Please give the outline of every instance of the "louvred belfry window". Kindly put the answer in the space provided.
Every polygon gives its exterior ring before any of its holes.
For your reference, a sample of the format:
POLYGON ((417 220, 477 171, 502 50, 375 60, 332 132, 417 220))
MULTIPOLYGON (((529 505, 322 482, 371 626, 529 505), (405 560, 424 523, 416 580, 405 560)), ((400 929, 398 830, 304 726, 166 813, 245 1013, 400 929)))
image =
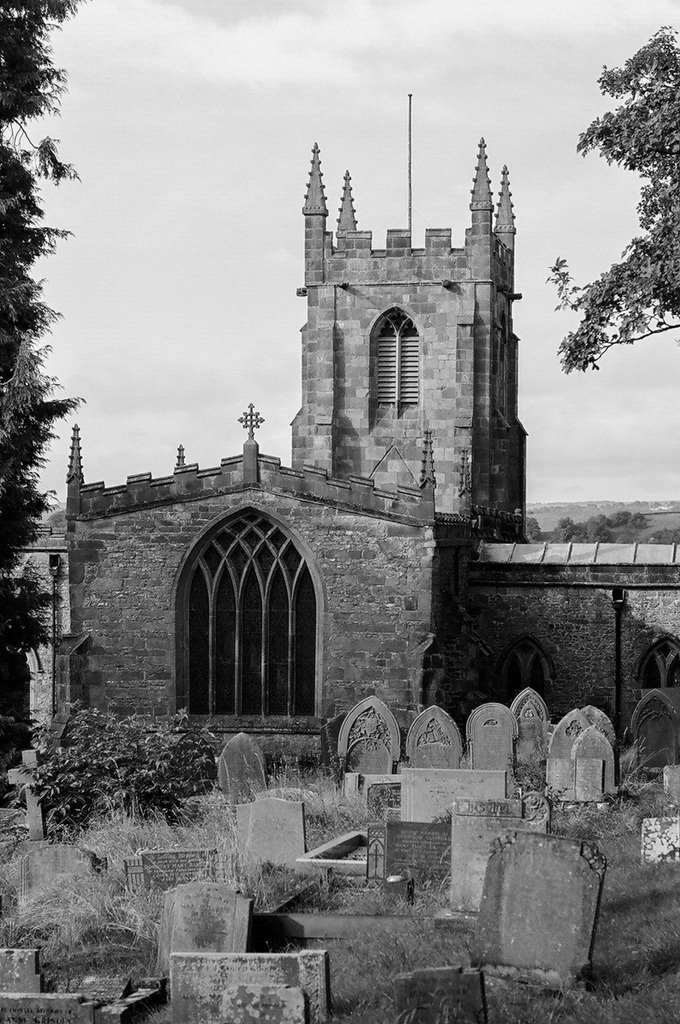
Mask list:
POLYGON ((394 309, 385 314, 376 326, 377 348, 377 404, 414 405, 419 402, 420 371, 420 339, 414 323, 401 309, 394 309))
POLYGON ((313 716, 315 704, 317 602, 314 587, 306 561, 291 539, 263 514, 249 511, 228 522, 204 547, 194 561, 185 594, 183 660, 184 676, 188 691, 185 697, 190 714, 313 716))

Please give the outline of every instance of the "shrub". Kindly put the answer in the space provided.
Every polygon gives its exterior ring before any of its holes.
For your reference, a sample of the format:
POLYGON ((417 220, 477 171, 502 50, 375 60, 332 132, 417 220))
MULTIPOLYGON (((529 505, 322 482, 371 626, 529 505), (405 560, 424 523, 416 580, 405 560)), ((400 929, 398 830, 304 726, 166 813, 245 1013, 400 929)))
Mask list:
POLYGON ((142 715, 119 717, 94 710, 79 710, 69 720, 68 747, 43 749, 42 762, 34 772, 33 788, 41 802, 48 831, 52 833, 83 827, 93 816, 113 810, 142 815, 160 813, 172 821, 182 804, 188 797, 209 789, 215 777, 215 764, 210 732, 187 732, 185 717, 180 714, 163 719, 142 715))

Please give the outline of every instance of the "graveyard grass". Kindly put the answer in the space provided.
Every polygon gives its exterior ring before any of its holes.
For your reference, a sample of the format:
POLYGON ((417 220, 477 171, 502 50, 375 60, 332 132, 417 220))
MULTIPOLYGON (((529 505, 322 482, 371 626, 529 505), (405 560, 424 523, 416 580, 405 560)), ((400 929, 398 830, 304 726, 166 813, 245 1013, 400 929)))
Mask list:
MULTIPOLYGON (((140 979, 156 975, 156 947, 163 895, 152 890, 127 891, 123 862, 141 849, 215 847, 219 855, 218 879, 236 885, 256 902, 255 911, 271 908, 296 880, 286 868, 251 867, 242 861, 236 848, 234 815, 219 793, 189 800, 180 821, 171 826, 163 820, 111 813, 69 838, 108 860, 108 873, 32 893, 18 905, 19 861, 13 853, 16 840, 6 834, 2 837, 0 875, 3 915, 0 919, 0 947, 41 947, 41 968, 57 990, 77 991, 83 976, 95 973, 140 979)), ((660 782, 645 781, 634 774, 625 779, 623 793, 604 808, 554 813, 553 832, 577 839, 594 839, 608 858, 608 867, 594 952, 592 984, 561 994, 545 993, 536 988, 487 980, 488 1019, 495 1024, 543 1024, 562 1021, 577 1024, 675 1024, 680 1018, 680 864, 641 865, 640 832, 642 818, 670 813, 660 782)), ((392 1001, 392 980, 396 974, 426 967, 469 964, 470 930, 438 931, 415 920, 447 907, 448 880, 421 886, 412 907, 376 888, 363 892, 349 882, 337 879, 317 889, 296 911, 405 915, 401 935, 359 934, 355 940, 320 943, 330 951, 333 1008, 337 1024, 398 1024, 392 1001)), ((306 802, 308 848, 371 822, 363 803, 340 796, 331 778, 288 775, 269 786, 272 794, 306 802)), ((170 1021, 168 1007, 151 1018, 152 1024, 170 1021)))

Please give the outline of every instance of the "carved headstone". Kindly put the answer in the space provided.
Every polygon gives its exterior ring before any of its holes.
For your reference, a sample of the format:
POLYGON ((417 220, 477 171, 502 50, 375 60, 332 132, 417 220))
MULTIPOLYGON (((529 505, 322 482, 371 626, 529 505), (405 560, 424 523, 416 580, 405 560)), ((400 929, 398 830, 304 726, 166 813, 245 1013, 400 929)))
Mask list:
POLYGON ((75 1024, 94 1024, 96 1003, 84 1001, 80 994, 44 993, 37 994, 0 992, 0 1024, 75 1024))
POLYGON ((239 852, 254 863, 268 862, 279 865, 294 865, 296 858, 302 856, 306 851, 305 822, 305 806, 303 802, 267 797, 236 807, 239 852))
POLYGON ((488 863, 476 933, 472 950, 472 963, 486 972, 557 988, 567 988, 590 970, 599 903, 606 867, 606 860, 594 844, 552 836, 511 831, 496 839, 488 863))
POLYGON ((517 720, 508 707, 498 703, 490 702, 477 707, 469 716, 466 727, 467 744, 469 767, 474 770, 494 770, 512 772, 513 768, 515 743, 518 735, 518 727, 517 720))
POLYGON ((653 690, 646 694, 637 705, 633 713, 630 728, 637 747, 637 759, 640 766, 651 768, 660 768, 678 763, 678 739, 680 732, 680 719, 674 706, 661 690, 653 690))
POLYGON ((406 756, 412 768, 441 768, 458 769, 462 755, 462 741, 458 727, 450 715, 438 706, 434 705, 425 710, 416 717, 408 732, 406 740, 406 756))
POLYGON ((578 736, 572 748, 571 756, 573 760, 590 759, 602 759, 604 763, 604 793, 613 795, 616 791, 615 756, 613 748, 605 733, 592 724, 578 736))
POLYGON ((517 829, 545 833, 549 830, 550 816, 550 805, 546 798, 537 793, 527 793, 523 799, 497 800, 459 800, 454 805, 451 829, 451 908, 461 912, 475 912, 479 910, 487 863, 494 840, 510 829, 517 829))
POLYGON ((576 763, 571 757, 555 757, 549 756, 546 763, 546 793, 553 800, 572 801, 576 799, 575 785, 576 763))
POLYGON ((370 826, 368 832, 367 879, 381 879, 393 875, 401 875, 418 881, 444 878, 450 871, 450 853, 451 829, 447 822, 387 822, 379 826, 370 826))
POLYGON ((365 774, 388 774, 393 771, 394 763, 400 757, 400 733, 398 725, 391 711, 379 698, 372 696, 359 702, 348 713, 341 727, 338 740, 338 754, 347 771, 365 774))
POLYGON ((127 885, 132 890, 138 890, 148 886, 164 890, 196 880, 213 880, 215 875, 217 856, 217 849, 177 849, 146 851, 135 857, 126 859, 124 863, 127 885))
POLYGON ((241 895, 222 883, 210 882, 194 882, 178 886, 166 892, 159 933, 158 968, 161 975, 167 975, 170 963, 170 954, 174 952, 210 952, 223 953, 244 952, 248 950, 251 928, 253 901, 241 895))
POLYGON ((368 810, 378 817, 391 820, 399 820, 401 812, 401 780, 394 782, 388 782, 384 781, 371 783, 366 786, 366 802, 368 810))
POLYGON ((232 804, 245 803, 266 788, 266 764, 264 755, 260 746, 254 738, 244 733, 239 733, 226 743, 219 758, 217 773, 219 787, 232 804))
POLYGON ((616 734, 613 724, 607 714, 599 708, 591 705, 588 705, 581 709, 591 725, 595 727, 606 736, 613 748, 616 743, 616 734))
POLYGON ((590 726, 590 722, 581 710, 575 709, 564 716, 556 726, 550 737, 548 748, 548 758, 571 758, 572 747, 581 733, 590 726))
POLYGON ((456 967, 441 967, 419 970, 406 974, 397 975, 394 980, 394 1001, 398 1021, 407 1021, 411 1024, 441 1024, 446 1021, 458 1024, 486 1024, 487 1015, 483 974, 474 968, 456 967))
POLYGON ((462 769, 419 769, 403 768, 401 774, 401 821, 434 821, 449 815, 453 801, 459 799, 505 799, 507 795, 507 773, 503 771, 481 771, 462 769))
POLYGON ((643 819, 641 831, 641 854, 643 863, 677 862, 680 858, 680 816, 643 819))
POLYGON ((518 736, 515 748, 515 756, 518 761, 527 762, 536 758, 544 759, 547 753, 549 712, 544 700, 533 688, 527 687, 516 696, 511 704, 510 709, 517 721, 518 727, 518 736))

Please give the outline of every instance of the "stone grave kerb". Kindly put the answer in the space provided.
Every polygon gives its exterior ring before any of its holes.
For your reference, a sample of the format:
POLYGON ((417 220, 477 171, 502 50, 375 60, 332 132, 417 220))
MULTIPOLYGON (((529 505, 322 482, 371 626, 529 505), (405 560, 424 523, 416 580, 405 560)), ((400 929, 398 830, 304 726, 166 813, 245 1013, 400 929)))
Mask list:
POLYGON ((356 704, 348 713, 341 727, 338 739, 338 756, 344 768, 351 771, 362 771, 362 765, 352 763, 352 750, 362 744, 369 760, 376 759, 375 765, 366 763, 363 767, 364 773, 372 769, 374 773, 380 771, 391 773, 394 767, 394 762, 399 759, 401 747, 401 734, 396 718, 384 702, 375 696, 369 696, 356 704), (382 762, 382 767, 378 765, 378 761, 382 762))
POLYGON ((641 747, 641 733, 646 723, 652 720, 665 720, 668 727, 669 737, 668 763, 673 764, 678 763, 678 745, 680 730, 680 718, 673 704, 662 690, 653 690, 643 696, 636 706, 631 719, 630 728, 636 748, 636 757, 639 765, 644 767, 646 757, 652 756, 654 752, 642 752, 641 747))
POLYGON ((614 750, 606 735, 593 724, 578 735, 571 751, 571 759, 577 762, 581 759, 602 759, 604 763, 604 792, 608 794, 616 793, 616 770, 614 750))
POLYGON ((462 738, 456 722, 449 714, 437 705, 432 705, 423 711, 415 718, 408 731, 405 747, 407 759, 412 767, 438 767, 459 768, 463 750, 462 738), (433 765, 426 762, 428 747, 439 747, 442 759, 447 756, 451 763, 433 765))
MULTIPOLYGON (((466 732, 468 767, 473 769, 477 767, 491 769, 491 765, 480 764, 481 730, 487 727, 503 727, 507 733, 508 746, 508 756, 505 770, 512 772, 513 768, 515 747, 518 737, 518 721, 507 706, 497 702, 487 702, 475 708, 467 719, 466 732)), ((499 749, 498 754, 498 761, 493 767, 499 767, 502 753, 499 749)))
POLYGON ((32 749, 22 751, 22 765, 7 772, 8 783, 13 786, 23 787, 26 804, 26 816, 29 835, 29 840, 34 841, 44 840, 45 835, 43 813, 39 800, 31 788, 32 776, 32 769, 38 766, 38 752, 32 749))

